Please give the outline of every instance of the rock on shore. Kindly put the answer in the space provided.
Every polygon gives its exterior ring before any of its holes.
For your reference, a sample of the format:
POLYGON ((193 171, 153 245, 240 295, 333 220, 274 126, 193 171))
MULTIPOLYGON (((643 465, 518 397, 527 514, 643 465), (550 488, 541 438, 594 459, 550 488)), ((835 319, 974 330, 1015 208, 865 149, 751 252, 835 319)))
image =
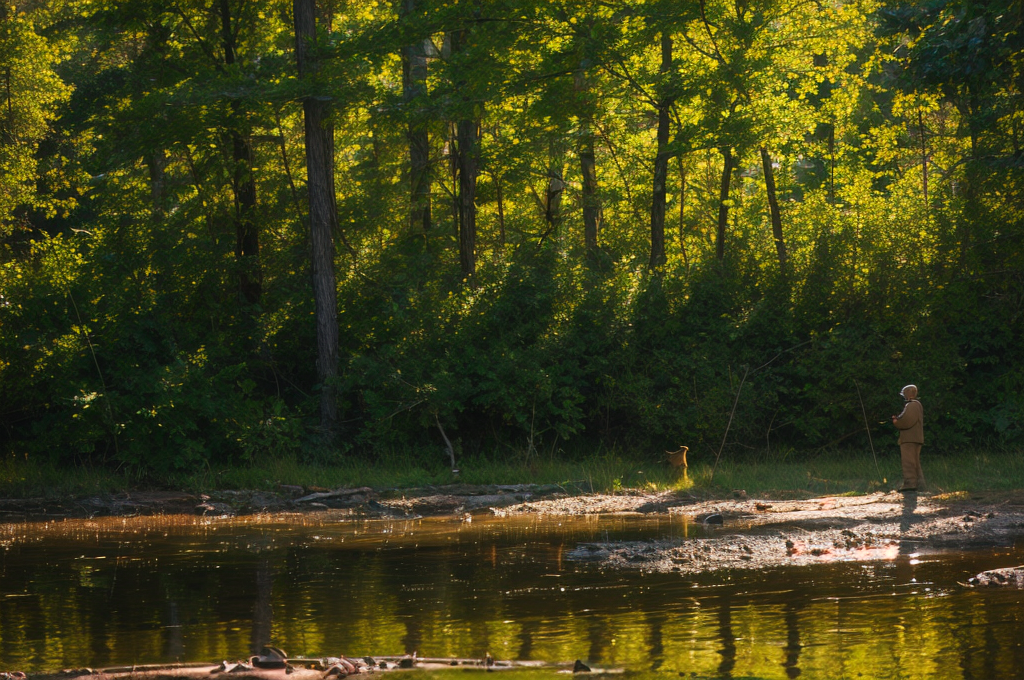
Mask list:
POLYGON ((980 587, 1000 587, 1024 589, 1024 566, 1020 566, 991 570, 979 573, 968 581, 969 585, 980 587))

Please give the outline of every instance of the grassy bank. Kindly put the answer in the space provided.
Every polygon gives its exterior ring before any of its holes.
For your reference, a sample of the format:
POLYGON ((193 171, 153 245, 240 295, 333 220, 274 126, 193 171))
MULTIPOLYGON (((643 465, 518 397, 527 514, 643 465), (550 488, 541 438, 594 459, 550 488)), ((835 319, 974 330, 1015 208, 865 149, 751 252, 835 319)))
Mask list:
MULTIPOLYGON (((710 461, 695 462, 685 477, 670 470, 667 464, 621 453, 611 453, 573 461, 539 458, 528 461, 477 459, 463 460, 458 477, 444 466, 410 462, 408 456, 384 456, 373 462, 355 458, 332 465, 313 465, 286 458, 265 461, 259 464, 203 470, 190 474, 175 474, 163 479, 144 478, 104 468, 66 467, 8 459, 0 464, 0 495, 7 498, 82 496, 153 488, 186 490, 197 493, 226 489, 274 490, 281 484, 329 488, 367 486, 379 489, 460 483, 473 484, 504 484, 525 483, 560 484, 576 490, 591 488, 596 492, 614 492, 629 489, 678 489, 719 496, 741 488, 751 495, 834 494, 864 493, 894 488, 900 481, 899 457, 889 451, 875 462, 868 451, 837 451, 814 455, 748 454, 743 462, 734 462, 724 455, 713 475, 710 461)), ((1024 450, 984 450, 922 457, 930 489, 936 492, 974 492, 1024 489, 1024 450)))

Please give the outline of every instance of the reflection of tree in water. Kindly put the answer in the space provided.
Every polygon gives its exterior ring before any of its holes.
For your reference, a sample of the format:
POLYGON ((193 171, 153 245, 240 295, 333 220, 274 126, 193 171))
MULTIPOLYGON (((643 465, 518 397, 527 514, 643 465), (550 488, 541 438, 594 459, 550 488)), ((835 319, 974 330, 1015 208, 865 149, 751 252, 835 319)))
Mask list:
POLYGON ((718 617, 718 631, 722 646, 719 652, 722 658, 718 668, 718 674, 724 678, 731 678, 736 661, 736 650, 735 637, 732 630, 731 607, 730 598, 722 597, 719 604, 718 617))
POLYGON ((993 593, 980 602, 976 598, 956 603, 949 613, 948 621, 957 625, 951 625, 948 630, 949 639, 955 640, 959 667, 964 680, 977 680, 1000 677, 1021 677, 1021 671, 1024 667, 1024 647, 1021 643, 1020 630, 1018 626, 1007 626, 1006 610, 1000 611, 1000 606, 1014 611, 1013 617, 1018 622, 1020 607, 1012 600, 1005 600, 1006 593, 993 593))
POLYGON ((953 620, 963 622, 960 626, 956 627, 953 638, 957 641, 959 664, 964 680, 974 680, 978 677, 973 673, 974 646, 972 642, 972 631, 974 627, 971 622, 971 612, 967 610, 965 603, 961 603, 954 608, 953 620))
POLYGON ((651 663, 651 670, 659 670, 664 661, 664 652, 663 635, 662 631, 665 620, 664 614, 657 613, 649 615, 648 620, 649 625, 648 638, 648 646, 651 663))
POLYGON ((264 646, 271 643, 272 625, 273 621, 272 598, 274 571, 269 556, 264 556, 259 560, 255 576, 255 595, 253 607, 253 616, 250 640, 250 649, 252 654, 259 654, 264 646))
POLYGON ((164 659, 180 661, 184 655, 185 651, 183 627, 180 617, 178 604, 176 600, 170 599, 171 595, 168 593, 167 608, 167 622, 164 628, 165 633, 164 654, 164 659))
POLYGON ((518 654, 518 659, 532 659, 532 654, 534 637, 535 633, 539 631, 540 627, 539 622, 533 619, 529 619, 522 622, 518 637, 520 644, 518 654))
POLYGON ((796 678, 802 673, 798 665, 802 646, 800 642, 799 619, 799 612, 802 606, 792 602, 787 602, 785 612, 785 622, 787 633, 787 643, 785 649, 785 660, 783 664, 787 677, 791 679, 796 678))
POLYGON ((98 550, 78 544, 57 554, 51 544, 8 551, 0 578, 0 592, 25 595, 0 599, 0 668, 51 670, 64 659, 86 665, 228 658, 270 642, 294 653, 462 654, 555 660, 590 659, 603 665, 667 673, 699 671, 712 676, 815 677, 897 676, 1018 677, 1024 665, 1022 599, 1018 593, 947 588, 949 571, 975 574, 992 555, 949 557, 912 564, 907 554, 894 561, 861 567, 842 566, 768 575, 764 581, 706 579, 718 587, 698 590, 676 576, 644 576, 643 587, 627 590, 628 601, 604 585, 636 586, 639 579, 568 566, 557 581, 540 580, 557 566, 557 553, 530 547, 507 552, 473 544, 439 550, 418 548, 384 551, 335 545, 282 549, 281 539, 264 537, 256 550, 248 536, 210 539, 217 552, 195 554, 194 543, 139 542, 130 555, 160 559, 122 561, 114 572, 117 543, 102 544, 98 550), (788 580, 784 591, 763 592, 777 587, 779 577, 788 580), (924 592, 933 580, 940 598, 924 592), (47 571, 38 566, 47 559, 55 565, 47 571))
POLYGON ((452 574, 451 565, 446 553, 437 562, 431 562, 417 552, 401 563, 388 563, 389 585, 394 591, 397 598, 397 618, 404 623, 405 633, 402 637, 402 648, 407 655, 423 651, 425 626, 429 626, 429 616, 439 612, 426 609, 418 594, 424 588, 435 591, 438 602, 448 604, 451 598, 449 587, 452 574))
MULTIPOLYGON (((95 665, 105 665, 109 663, 111 658, 111 637, 116 638, 116 628, 112 636, 107 627, 114 628, 112 614, 114 607, 111 603, 112 598, 108 597, 94 602, 87 612, 85 617, 88 621, 88 628, 91 632, 89 643, 90 652, 95 665)), ((112 587, 108 593, 113 593, 112 587)))
MULTIPOLYGON (((996 638, 995 626, 993 624, 998 617, 992 617, 991 601, 986 599, 983 609, 983 615, 985 624, 984 631, 984 668, 982 676, 986 678, 993 678, 1002 677, 998 668, 998 658, 1001 650, 999 642, 996 638)), ((1018 639, 1017 647, 1020 647, 1018 639)), ((1018 671, 1022 670, 1018 667, 1018 671)))
MULTIPOLYGON (((1012 645, 1012 657, 1010 667, 1019 673, 1023 672, 1024 666, 1024 644, 1021 643, 1021 639, 1017 637, 1017 644, 1012 645)), ((1012 637, 1013 633, 1011 629, 1010 634, 1012 637)))
POLYGON ((402 639, 402 645, 406 654, 411 654, 419 650, 422 645, 422 627, 419 612, 404 615, 405 628, 406 632, 402 639))
POLYGON ((588 658, 591 662, 598 663, 602 663, 604 650, 608 643, 608 622, 606 617, 602 616, 595 616, 590 619, 588 630, 588 637, 590 644, 588 658))
POLYGON ((850 671, 846 666, 848 656, 848 652, 844 636, 844 631, 842 614, 843 600, 840 598, 834 598, 835 608, 835 630, 838 637, 835 656, 838 672, 837 677, 849 677, 850 671))
MULTIPOLYGON (((1010 668, 1015 669, 1018 674, 1024 672, 1024 644, 1022 644, 1021 639, 1017 637, 1017 644, 1012 645, 1012 660, 1011 658, 1010 668)), ((1010 631, 1010 635, 1012 636, 1014 632, 1010 631)))

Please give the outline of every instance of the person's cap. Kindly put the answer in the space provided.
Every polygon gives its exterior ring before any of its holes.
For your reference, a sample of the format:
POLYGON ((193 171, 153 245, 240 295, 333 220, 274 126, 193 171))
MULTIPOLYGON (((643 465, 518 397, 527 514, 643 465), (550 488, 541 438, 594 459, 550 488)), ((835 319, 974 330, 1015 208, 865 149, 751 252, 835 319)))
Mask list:
POLYGON ((906 399, 914 399, 917 395, 918 390, 915 385, 911 384, 912 385, 907 385, 900 390, 900 395, 906 399))

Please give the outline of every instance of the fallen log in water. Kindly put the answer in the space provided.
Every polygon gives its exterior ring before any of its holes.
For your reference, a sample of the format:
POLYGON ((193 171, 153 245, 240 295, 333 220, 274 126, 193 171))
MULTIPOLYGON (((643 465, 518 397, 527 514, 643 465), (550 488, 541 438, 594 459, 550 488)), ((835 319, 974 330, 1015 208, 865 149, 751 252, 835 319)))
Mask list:
MULTIPOLYGON (((481 659, 446 657, 418 657, 414 655, 366 657, 357 659, 344 657, 294 658, 275 653, 266 653, 269 649, 245 661, 211 663, 184 663, 120 666, 100 669, 82 668, 65 670, 55 673, 26 675, 20 672, 0 672, 0 680, 214 680, 221 676, 221 680, 327 680, 361 674, 374 674, 406 669, 437 670, 455 668, 479 668, 491 671, 517 668, 550 669, 570 673, 592 672, 590 668, 577 659, 574 663, 554 663, 542 661, 529 661, 495 660, 489 656, 481 659)), ((621 672, 621 669, 594 669, 594 672, 621 672)))

